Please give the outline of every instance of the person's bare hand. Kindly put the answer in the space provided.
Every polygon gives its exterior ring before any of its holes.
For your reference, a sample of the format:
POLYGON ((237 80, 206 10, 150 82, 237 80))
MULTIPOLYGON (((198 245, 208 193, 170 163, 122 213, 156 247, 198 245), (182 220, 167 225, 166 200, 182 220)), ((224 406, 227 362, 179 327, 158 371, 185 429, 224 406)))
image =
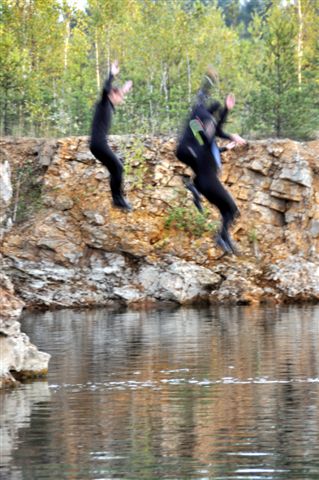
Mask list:
POLYGON ((234 108, 235 104, 236 103, 234 94, 231 93, 227 95, 225 103, 228 110, 232 110, 234 108))
POLYGON ((243 139, 240 135, 236 134, 232 134, 232 141, 239 145, 246 145, 246 143, 247 143, 245 139, 243 139))
POLYGON ((228 150, 232 150, 231 149, 235 148, 236 144, 236 143, 237 142, 233 141, 229 143, 224 147, 228 150))
POLYGON ((122 88, 122 91, 124 95, 128 93, 131 89, 133 85, 133 82, 130 80, 129 80, 125 82, 122 88))
POLYGON ((112 75, 114 76, 118 75, 119 71, 120 71, 119 67, 119 63, 118 60, 115 60, 111 65, 111 70, 110 70, 112 75))

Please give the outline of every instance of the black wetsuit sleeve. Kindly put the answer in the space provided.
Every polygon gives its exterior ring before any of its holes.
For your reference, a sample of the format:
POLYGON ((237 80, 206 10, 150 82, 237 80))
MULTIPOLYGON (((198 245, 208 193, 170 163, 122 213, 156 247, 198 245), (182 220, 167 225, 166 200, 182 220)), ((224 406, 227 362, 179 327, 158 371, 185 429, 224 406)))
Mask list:
POLYGON ((107 99, 112 87, 112 83, 114 79, 114 76, 111 72, 106 80, 103 87, 102 97, 102 101, 103 103, 106 102, 107 99))
POLYGON ((220 137, 225 139, 232 140, 232 136, 224 131, 222 127, 223 125, 227 120, 228 113, 229 111, 226 106, 223 109, 221 116, 221 117, 216 128, 216 136, 220 137))
MULTIPOLYGON (((219 123, 216 128, 215 135, 213 136, 218 136, 218 137, 230 140, 232 139, 231 135, 224 132, 222 128, 221 127, 220 123, 219 123)), ((206 130, 200 130, 199 133, 205 145, 210 146, 212 142, 213 138, 213 137, 208 136, 205 131, 206 130)))

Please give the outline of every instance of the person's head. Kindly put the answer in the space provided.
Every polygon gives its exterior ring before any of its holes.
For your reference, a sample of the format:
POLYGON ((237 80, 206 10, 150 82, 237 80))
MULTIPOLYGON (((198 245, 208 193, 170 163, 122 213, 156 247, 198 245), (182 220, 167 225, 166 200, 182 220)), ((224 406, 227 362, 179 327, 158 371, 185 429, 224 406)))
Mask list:
POLYGON ((216 71, 216 69, 215 71, 211 65, 207 69, 202 81, 202 86, 201 88, 204 93, 208 96, 211 94, 212 90, 216 88, 218 81, 218 75, 216 71))
POLYGON ((218 72, 210 65, 209 65, 206 72, 206 76, 209 78, 211 83, 216 86, 216 84, 218 84, 219 79, 218 72))
POLYGON ((216 71, 212 66, 209 66, 206 71, 203 77, 200 90, 199 91, 197 102, 204 104, 207 108, 207 105, 211 102, 211 98, 213 90, 216 89, 217 84, 218 80, 218 75, 216 71))

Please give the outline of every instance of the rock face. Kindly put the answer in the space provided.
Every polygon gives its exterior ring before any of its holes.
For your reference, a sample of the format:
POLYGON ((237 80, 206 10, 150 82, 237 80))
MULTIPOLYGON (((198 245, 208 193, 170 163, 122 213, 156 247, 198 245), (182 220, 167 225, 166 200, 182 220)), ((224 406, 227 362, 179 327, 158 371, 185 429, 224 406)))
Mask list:
POLYGON ((183 304, 202 300, 223 303, 254 303, 270 301, 319 301, 319 180, 318 141, 303 143, 286 140, 257 141, 248 146, 224 154, 222 178, 237 202, 242 215, 232 230, 241 255, 235 257, 225 256, 215 247, 214 238, 219 219, 218 212, 206 203, 208 215, 204 217, 197 214, 189 193, 183 185, 182 178, 192 175, 174 156, 175 140, 170 138, 110 137, 111 145, 125 160, 125 190, 134 210, 127 214, 112 207, 106 169, 89 153, 87 137, 69 138, 55 141, 2 139, 0 145, 8 154, 14 176, 23 159, 35 173, 31 176, 38 195, 35 200, 25 186, 25 198, 29 198, 27 218, 15 224, 3 239, 1 250, 5 260, 5 272, 11 279, 18 294, 28 306, 66 307, 105 305, 118 301, 126 304, 171 301, 183 304))
MULTIPOLYGON (((17 384, 17 378, 24 378, 37 376, 45 374, 48 368, 49 355, 38 351, 36 347, 32 344, 26 334, 22 333, 20 329, 21 325, 18 321, 20 315, 25 304, 22 300, 15 295, 14 286, 8 277, 4 272, 4 260, 0 253, 0 362, 0 388, 7 386, 11 386, 17 384)), ((11 223, 10 221, 12 212, 10 208, 12 199, 13 190, 11 180, 11 171, 8 154, 5 149, 0 148, 0 240, 4 233, 9 231, 11 223)))
POLYGON ((8 223, 10 224, 10 219, 8 213, 12 197, 12 193, 11 174, 10 165, 7 153, 5 149, 0 148, 0 239, 1 239, 6 228, 8 223))
POLYGON ((0 388, 7 386, 11 386, 17 384, 17 378, 28 378, 46 374, 50 355, 39 351, 30 341, 27 335, 20 330, 21 325, 18 320, 25 302, 17 298, 14 293, 14 289, 12 284, 8 277, 0 272, 0 296, 1 300, 0 319, 0 388))

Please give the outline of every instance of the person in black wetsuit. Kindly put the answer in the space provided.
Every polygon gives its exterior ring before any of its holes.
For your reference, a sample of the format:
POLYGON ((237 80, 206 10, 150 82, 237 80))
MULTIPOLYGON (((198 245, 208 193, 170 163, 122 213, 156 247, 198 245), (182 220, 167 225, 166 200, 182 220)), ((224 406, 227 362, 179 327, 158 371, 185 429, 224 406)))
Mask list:
POLYGON ((235 134, 231 135, 224 132, 222 128, 223 124, 226 120, 228 111, 232 109, 235 103, 235 99, 233 95, 227 95, 224 108, 219 102, 214 102, 207 106, 205 96, 201 91, 188 119, 183 133, 178 143, 176 155, 179 160, 190 167, 194 171, 195 175, 193 182, 186 186, 193 193, 194 203, 201 212, 200 194, 202 194, 207 200, 218 208, 222 217, 222 224, 221 229, 216 238, 216 243, 226 252, 231 253, 236 253, 228 231, 229 227, 239 213, 239 211, 232 197, 222 184, 218 178, 219 162, 220 160, 216 152, 217 147, 215 139, 216 136, 230 140, 235 143, 242 145, 246 143, 239 135, 235 134))
POLYGON ((110 186, 114 206, 126 210, 131 210, 131 206, 123 196, 123 163, 114 153, 110 148, 107 141, 107 135, 110 129, 113 113, 117 105, 123 103, 125 95, 129 92, 132 86, 132 82, 128 81, 120 88, 112 86, 113 79, 119 72, 119 66, 116 60, 111 66, 110 73, 104 84, 101 98, 96 105, 93 118, 90 142, 90 150, 95 157, 107 168, 110 174, 110 186))

